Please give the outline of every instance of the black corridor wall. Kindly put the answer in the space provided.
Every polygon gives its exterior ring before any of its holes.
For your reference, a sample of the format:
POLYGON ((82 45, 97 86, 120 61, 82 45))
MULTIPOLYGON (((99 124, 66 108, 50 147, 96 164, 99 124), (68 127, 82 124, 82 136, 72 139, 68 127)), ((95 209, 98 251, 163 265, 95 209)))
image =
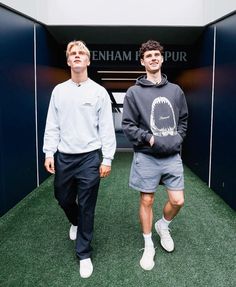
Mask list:
POLYGON ((236 184, 236 177, 235 175, 236 169, 235 165, 236 157, 236 83, 235 78, 236 72, 236 14, 220 22, 215 25, 216 37, 216 49, 215 72, 214 101, 213 127, 212 146, 211 186, 229 205, 236 209, 236 192, 235 188, 236 184))
POLYGON ((236 182, 235 172, 236 148, 236 85, 235 80, 236 68, 236 13, 208 27, 197 47, 199 56, 196 60, 195 68, 187 72, 184 79, 186 87, 190 114, 188 135, 185 144, 184 160, 187 165, 217 193, 234 209, 236 209, 236 192, 235 188, 236 182))
POLYGON ((0 174, 1 178, 0 185, 0 212, 2 214, 26 195, 31 190, 36 186, 36 174, 35 121, 34 78, 34 26, 32 22, 27 19, 16 15, 4 9, 0 9, 0 53, 1 59, 0 78, 1 96, 0 101, 1 123, 0 130, 0 174))
POLYGON ((54 47, 55 43, 50 37, 44 27, 4 8, 0 7, 0 85, 1 89, 0 104, 0 216, 6 212, 41 183, 45 179, 46 174, 43 170, 42 135, 45 123, 46 112, 51 90, 58 78, 58 69, 54 67, 53 63, 57 63, 56 57, 57 51, 54 47))

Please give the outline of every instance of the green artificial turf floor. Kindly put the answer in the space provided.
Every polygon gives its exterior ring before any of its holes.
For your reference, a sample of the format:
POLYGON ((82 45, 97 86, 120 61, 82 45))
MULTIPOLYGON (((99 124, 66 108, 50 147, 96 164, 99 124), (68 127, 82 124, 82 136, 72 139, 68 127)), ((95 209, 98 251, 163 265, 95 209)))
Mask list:
MULTIPOLYGON (((94 271, 91 277, 87 279, 80 278, 79 267, 75 254, 74 243, 68 239, 69 224, 53 196, 53 176, 48 179, 0 219, 0 286, 59 287, 79 286, 104 287, 140 287, 144 286, 171 287, 236 287, 236 218, 233 210, 185 166, 185 205, 171 225, 172 234, 176 247, 174 253, 167 253, 160 246, 158 238, 153 228, 153 239, 156 247, 155 266, 152 271, 143 271, 138 264, 142 254, 143 242, 138 215, 139 193, 129 188, 128 183, 129 171, 132 157, 132 153, 117 153, 113 165, 110 177, 102 180, 96 209, 95 228, 93 243, 93 257, 94 271)), ((154 220, 162 216, 162 207, 166 199, 166 194, 162 186, 156 193, 154 212, 154 220)))

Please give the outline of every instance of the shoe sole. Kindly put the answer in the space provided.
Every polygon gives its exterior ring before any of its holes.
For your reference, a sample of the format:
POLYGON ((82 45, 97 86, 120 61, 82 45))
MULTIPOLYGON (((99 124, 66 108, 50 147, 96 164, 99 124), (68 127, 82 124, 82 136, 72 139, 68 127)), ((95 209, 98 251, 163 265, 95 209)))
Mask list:
POLYGON ((91 276, 93 272, 93 271, 90 273, 85 275, 80 273, 80 277, 82 278, 86 278, 84 279, 91 277, 91 276))
POLYGON ((147 268, 145 268, 142 264, 140 259, 140 263, 139 261, 141 268, 147 271, 148 271, 152 270, 155 265, 154 259, 155 257, 155 252, 153 256, 153 261, 151 266, 147 268))
POLYGON ((153 265, 148 268, 144 268, 144 266, 142 266, 141 262, 140 264, 141 268, 146 271, 148 271, 152 270, 155 265, 154 261, 153 264, 153 265))
POLYGON ((71 241, 75 241, 77 238, 76 236, 71 236, 69 233, 69 238, 71 241))

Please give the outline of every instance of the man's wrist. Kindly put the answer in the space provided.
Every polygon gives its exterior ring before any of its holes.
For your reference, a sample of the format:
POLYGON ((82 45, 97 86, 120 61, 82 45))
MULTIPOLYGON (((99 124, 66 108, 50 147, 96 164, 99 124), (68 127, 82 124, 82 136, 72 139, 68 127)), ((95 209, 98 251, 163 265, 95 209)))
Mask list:
POLYGON ((53 158, 54 157, 54 153, 52 152, 49 152, 45 153, 45 159, 48 158, 53 158))
POLYGON ((112 162, 112 160, 107 158, 103 158, 102 165, 111 166, 112 162))

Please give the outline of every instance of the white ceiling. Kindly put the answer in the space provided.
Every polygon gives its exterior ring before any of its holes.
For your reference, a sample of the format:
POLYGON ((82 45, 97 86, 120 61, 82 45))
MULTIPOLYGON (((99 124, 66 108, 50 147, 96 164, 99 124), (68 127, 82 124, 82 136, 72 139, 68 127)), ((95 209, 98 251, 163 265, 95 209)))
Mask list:
POLYGON ((73 26, 77 25, 108 26, 185 26, 204 26, 236 10, 236 0, 180 0, 176 1, 170 0, 118 0, 97 0, 93 1, 73 0, 3 0, 0 3, 47 25, 69 25, 73 26))
POLYGON ((97 44, 103 44, 104 40, 108 44, 138 44, 148 39, 155 39, 165 44, 186 45, 195 43, 201 34, 207 24, 235 11, 236 7, 236 0, 180 0, 176 1, 170 0, 118 0, 99 0, 92 1, 70 0, 5 0, 0 2, 3 6, 36 20, 41 23, 46 25, 47 29, 51 33, 58 43, 64 44, 74 39, 83 39, 86 43, 97 44))

